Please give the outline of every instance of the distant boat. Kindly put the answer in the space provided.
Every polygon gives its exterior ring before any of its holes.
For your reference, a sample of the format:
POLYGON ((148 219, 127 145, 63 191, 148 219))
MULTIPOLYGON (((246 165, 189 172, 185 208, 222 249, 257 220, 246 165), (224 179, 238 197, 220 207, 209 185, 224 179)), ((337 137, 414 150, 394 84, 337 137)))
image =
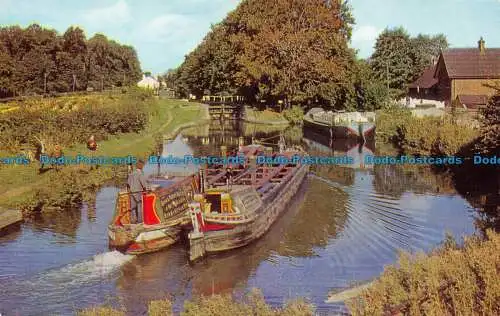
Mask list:
POLYGON ((320 108, 312 108, 304 117, 303 122, 305 128, 311 128, 326 134, 335 139, 352 138, 360 138, 366 141, 374 138, 375 130, 375 112, 338 112, 326 111, 320 108))

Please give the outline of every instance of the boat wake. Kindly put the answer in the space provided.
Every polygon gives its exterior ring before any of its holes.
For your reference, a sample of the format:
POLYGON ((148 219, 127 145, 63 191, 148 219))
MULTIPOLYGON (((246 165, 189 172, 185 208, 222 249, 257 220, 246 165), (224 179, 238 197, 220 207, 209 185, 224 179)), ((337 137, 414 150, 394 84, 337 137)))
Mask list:
POLYGON ((57 311, 66 311, 61 314, 73 314, 76 309, 93 304, 96 297, 103 297, 113 289, 102 285, 105 279, 113 278, 113 273, 117 272, 121 266, 132 260, 134 256, 121 254, 117 250, 96 255, 87 260, 69 264, 62 267, 49 270, 33 276, 27 279, 9 279, 0 288, 0 296, 4 301, 0 300, 0 312, 11 311, 13 315, 18 313, 23 314, 27 311, 38 311, 34 314, 53 314, 57 311), (7 302, 15 302, 20 300, 26 302, 23 306, 12 305, 7 302), (41 306, 39 302, 45 302, 41 306))
POLYGON ((125 255, 117 251, 112 251, 96 255, 91 259, 71 264, 45 272, 26 282, 39 286, 44 284, 48 285, 71 286, 95 282, 105 278, 120 267, 134 258, 132 255, 125 255))

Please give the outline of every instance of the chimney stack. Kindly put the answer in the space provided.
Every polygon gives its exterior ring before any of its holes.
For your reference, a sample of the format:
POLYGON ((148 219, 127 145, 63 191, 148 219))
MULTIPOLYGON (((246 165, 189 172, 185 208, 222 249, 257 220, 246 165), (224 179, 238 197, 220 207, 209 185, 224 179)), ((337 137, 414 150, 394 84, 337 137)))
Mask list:
POLYGON ((478 46, 480 53, 484 53, 485 51, 485 42, 482 36, 478 42, 478 46))

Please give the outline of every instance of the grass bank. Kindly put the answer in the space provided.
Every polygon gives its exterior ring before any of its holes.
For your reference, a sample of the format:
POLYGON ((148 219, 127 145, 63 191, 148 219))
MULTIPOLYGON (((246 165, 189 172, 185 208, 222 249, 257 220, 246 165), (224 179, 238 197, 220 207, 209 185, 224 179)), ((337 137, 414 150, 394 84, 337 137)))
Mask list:
POLYGON ((458 247, 453 240, 448 239, 443 246, 429 255, 419 254, 412 256, 408 254, 401 255, 397 266, 387 267, 381 277, 376 281, 358 297, 346 302, 353 315, 500 315, 500 255, 500 235, 488 230, 486 241, 476 237, 470 237, 465 240, 463 247, 458 247))
POLYGON ((289 122, 282 113, 277 112, 270 110, 258 110, 250 107, 246 107, 245 112, 244 121, 251 123, 259 124, 280 125, 288 125, 289 122))
MULTIPOLYGON (((276 309, 266 304, 260 291, 254 289, 246 298, 241 301, 234 300, 231 296, 225 295, 216 295, 209 297, 200 297, 194 300, 185 302, 184 307, 180 315, 185 316, 197 316, 201 315, 208 316, 245 316, 249 315, 260 316, 310 316, 314 315, 314 310, 312 306, 301 300, 291 301, 282 308, 276 309)), ((150 302, 148 306, 148 316, 165 316, 174 315, 172 311, 172 303, 167 299, 163 300, 158 300, 150 302)), ((121 316, 125 315, 126 311, 109 307, 94 307, 79 312, 77 316, 121 316)))
MULTIPOLYGON (((125 166, 117 167, 105 166, 95 169, 85 165, 69 166, 61 166, 58 171, 54 169, 38 174, 39 164, 35 162, 27 165, 2 165, 0 169, 0 206, 22 209, 28 213, 37 210, 58 210, 67 209, 78 205, 83 201, 91 202, 98 188, 107 182, 125 178, 125 166)), ((200 104, 190 103, 174 100, 157 100, 150 98, 142 100, 136 100, 138 106, 144 107, 147 114, 143 129, 136 132, 108 134, 94 134, 98 139, 99 148, 95 156, 103 156, 120 157, 130 155, 145 158, 155 150, 163 138, 162 135, 174 132, 179 125, 198 121, 204 117, 204 110, 200 104)), ((64 156, 89 155, 86 145, 79 142, 63 147, 64 156)), ((90 133, 86 132, 85 137, 90 133)), ((6 151, 3 155, 8 155, 6 151)))

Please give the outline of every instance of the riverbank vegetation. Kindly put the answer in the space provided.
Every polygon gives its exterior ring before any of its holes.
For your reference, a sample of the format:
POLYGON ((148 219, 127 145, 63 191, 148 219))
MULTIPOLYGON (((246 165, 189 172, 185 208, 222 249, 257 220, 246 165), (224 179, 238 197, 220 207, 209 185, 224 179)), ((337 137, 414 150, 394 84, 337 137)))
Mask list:
MULTIPOLYGON (((64 155, 73 157, 79 154, 86 156, 91 155, 84 142, 93 132, 100 145, 95 156, 123 157, 129 155, 145 159, 149 155, 157 152, 158 146, 162 144, 162 135, 173 132, 180 125, 197 121, 204 116, 200 104, 169 100, 156 100, 141 93, 137 97, 134 93, 117 96, 94 96, 82 100, 71 98, 46 99, 38 107, 58 118, 45 122, 39 122, 39 115, 46 116, 34 110, 26 110, 39 114, 26 116, 26 120, 21 123, 28 127, 23 136, 16 126, 11 126, 13 133, 28 143, 37 142, 37 138, 43 140, 48 148, 46 153, 51 155, 50 147, 54 144, 62 145, 64 155), (64 111, 46 105, 54 103, 59 104, 77 103, 81 106, 75 111, 64 111), (117 116, 120 120, 116 121, 112 115, 117 116), (64 123, 75 121, 74 125, 64 123), (122 122, 129 122, 126 127, 122 122), (90 101, 96 102, 89 106, 90 101), (120 111, 122 105, 125 111, 120 111)), ((107 182, 124 178, 126 174, 126 166, 103 166, 96 168, 86 165, 73 165, 59 166, 56 171, 55 166, 46 166, 40 174, 38 163, 34 162, 27 165, 2 165, 0 169, 0 206, 22 209, 29 214, 35 211, 63 210, 76 208, 83 202, 92 203, 98 188, 107 182)), ((10 142, 16 145, 10 147, 11 151, 3 154, 16 155, 20 142, 10 142)), ((3 113, 0 117, 0 122, 3 122, 3 113)))
POLYGON ((24 28, 17 26, 0 27, 0 98, 25 95, 91 90, 102 90, 116 86, 121 87, 135 85, 141 76, 141 70, 136 51, 133 47, 120 44, 98 33, 88 40, 83 30, 77 27, 70 27, 61 35, 54 30, 42 27, 36 23, 24 28))
POLYGON ((477 128, 471 124, 472 119, 470 113, 464 113, 468 119, 459 118, 455 110, 445 114, 441 117, 415 117, 409 109, 394 106, 378 111, 376 120, 377 132, 376 136, 377 142, 394 144, 402 153, 414 155, 452 155, 471 156, 478 153, 490 155, 500 155, 500 141, 498 135, 500 135, 500 87, 497 88, 498 93, 490 98, 487 107, 480 110, 479 115, 480 126, 477 128))
POLYGON ((438 156, 449 155, 449 156, 457 154, 463 147, 469 144, 479 137, 480 131, 469 126, 456 123, 452 115, 446 114, 442 117, 432 117, 428 116, 420 118, 413 116, 411 110, 404 108, 395 107, 378 111, 376 120, 377 132, 377 142, 389 143, 393 144, 401 153, 413 155, 434 155, 438 156))
POLYGON ((452 239, 448 238, 443 247, 436 250, 429 255, 419 254, 413 256, 406 254, 401 255, 397 266, 387 267, 381 277, 377 280, 357 298, 352 300, 347 303, 353 315, 393 315, 397 314, 414 315, 496 315, 500 314, 500 285, 498 281, 500 277, 500 235, 489 230, 484 241, 477 237, 466 237, 463 247, 459 247, 452 239))
POLYGON ((288 124, 287 120, 283 114, 272 110, 260 110, 248 107, 245 110, 245 115, 244 120, 248 122, 254 123, 271 124, 288 124))
POLYGON ((149 97, 146 93, 128 94, 109 94, 37 99, 8 103, 7 106, 14 106, 18 109, 0 115, 0 142, 2 149, 12 152, 18 152, 25 148, 36 148, 42 142, 49 151, 56 144, 66 147, 78 143, 84 143, 90 135, 95 135, 98 141, 103 140, 112 135, 123 133, 136 133, 144 129, 148 122, 148 108, 151 104, 151 100, 145 101, 149 97))
MULTIPOLYGON (((249 315, 260 316, 310 316, 314 315, 314 310, 312 306, 301 300, 291 301, 282 308, 274 308, 265 303, 264 299, 260 291, 256 290, 252 290, 244 300, 238 301, 227 295, 214 295, 210 297, 199 297, 190 301, 186 301, 180 315, 185 316, 197 316, 201 315, 212 316, 245 316, 249 315)), ((158 300, 150 302, 148 306, 148 316, 166 316, 175 315, 172 311, 172 303, 167 299, 163 300, 158 300)), ((125 315, 125 311, 108 307, 95 307, 79 312, 77 316, 118 316, 125 315)))

